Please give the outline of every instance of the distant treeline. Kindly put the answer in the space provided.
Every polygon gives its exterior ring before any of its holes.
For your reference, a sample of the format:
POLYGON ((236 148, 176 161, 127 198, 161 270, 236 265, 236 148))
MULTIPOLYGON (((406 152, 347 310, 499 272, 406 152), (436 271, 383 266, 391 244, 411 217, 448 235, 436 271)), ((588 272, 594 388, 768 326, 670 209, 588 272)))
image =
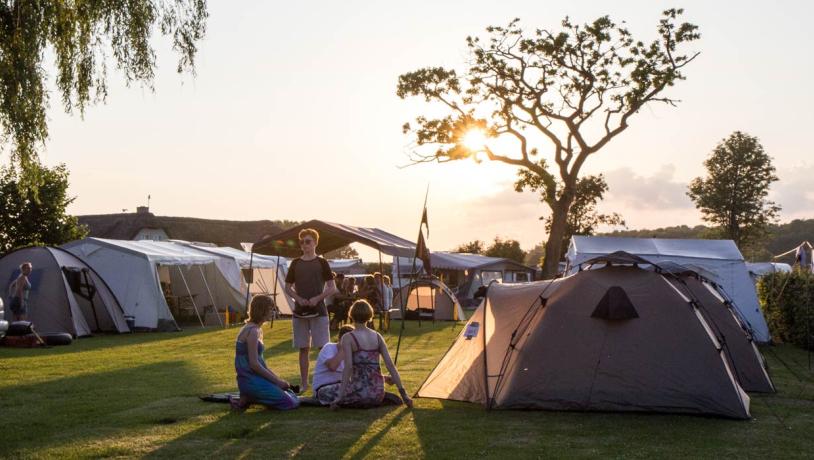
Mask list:
MULTIPOLYGON (((814 242, 814 219, 799 220, 799 219, 783 224, 769 226, 768 234, 764 241, 752 251, 752 261, 770 261, 773 255, 777 255, 797 246, 803 241, 814 242)), ((682 225, 678 226, 652 229, 615 231, 601 235, 606 236, 650 238, 708 238, 715 234, 712 228, 702 225, 691 227, 682 225)), ((793 259, 790 255, 778 261, 790 263, 793 259)))

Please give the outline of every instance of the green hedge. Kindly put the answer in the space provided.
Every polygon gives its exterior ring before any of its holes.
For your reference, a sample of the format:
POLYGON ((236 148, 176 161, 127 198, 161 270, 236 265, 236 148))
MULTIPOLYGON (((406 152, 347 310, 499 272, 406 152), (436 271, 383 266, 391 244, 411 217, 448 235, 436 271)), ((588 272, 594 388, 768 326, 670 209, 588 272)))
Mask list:
POLYGON ((790 273, 773 273, 762 277, 759 282, 757 288, 759 298, 763 312, 773 338, 776 341, 791 343, 804 348, 810 346, 814 347, 814 338, 808 340, 807 334, 814 334, 814 274, 806 271, 795 270, 790 273))

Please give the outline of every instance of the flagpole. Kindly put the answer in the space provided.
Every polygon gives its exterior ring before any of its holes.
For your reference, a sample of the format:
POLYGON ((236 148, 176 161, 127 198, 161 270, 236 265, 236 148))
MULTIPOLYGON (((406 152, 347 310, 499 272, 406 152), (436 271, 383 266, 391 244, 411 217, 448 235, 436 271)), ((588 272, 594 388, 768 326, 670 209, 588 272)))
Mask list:
MULTIPOLYGON (((397 364, 402 339, 406 320, 406 301, 403 295, 400 295, 401 311, 401 324, 394 361, 394 364, 397 364)), ((421 221, 419 225, 419 237, 422 233, 422 228, 426 223, 427 230, 427 234, 429 237, 429 232, 427 218, 427 204, 429 188, 429 182, 426 189, 421 221)), ((416 270, 416 258, 417 254, 413 254, 413 264, 408 285, 407 299, 409 299, 409 295, 413 284, 416 270)), ((420 309, 418 312, 420 322, 420 309)), ((427 269, 427 266, 422 268, 427 269)), ((424 245, 426 248, 426 243, 424 245)))

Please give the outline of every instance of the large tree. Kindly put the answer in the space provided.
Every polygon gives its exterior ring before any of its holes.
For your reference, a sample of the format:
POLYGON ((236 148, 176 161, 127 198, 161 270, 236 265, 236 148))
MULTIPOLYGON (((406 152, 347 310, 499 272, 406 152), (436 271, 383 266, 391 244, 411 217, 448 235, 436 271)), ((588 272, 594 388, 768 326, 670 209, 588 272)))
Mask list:
POLYGON ((498 236, 496 236, 491 244, 487 247, 483 241, 477 240, 462 244, 453 250, 453 252, 463 253, 478 254, 493 257, 507 258, 516 261, 521 264, 525 262, 527 252, 522 250, 518 241, 510 239, 505 240, 498 236))
POLYGON ((764 150, 758 139, 740 131, 736 131, 718 144, 704 163, 707 173, 707 178, 698 177, 691 182, 687 193, 702 213, 704 220, 718 227, 722 235, 734 241, 742 251, 749 251, 751 246, 767 233, 768 225, 776 221, 780 207, 767 198, 771 183, 778 180, 770 157, 764 150))
POLYGON ((466 243, 462 244, 453 250, 453 252, 463 253, 478 254, 482 254, 485 250, 485 243, 480 240, 476 240, 466 243))
POLYGON ((30 184, 39 168, 32 166, 37 160, 37 153, 48 137, 47 111, 50 97, 48 80, 53 76, 63 109, 69 113, 76 111, 82 114, 88 105, 105 99, 107 95, 107 79, 109 54, 128 84, 139 82, 151 88, 157 56, 151 43, 151 37, 155 31, 172 38, 173 47, 180 54, 177 71, 193 70, 198 41, 204 36, 207 15, 206 0, 0 0, 0 124, 2 128, 2 148, 10 153, 13 165, 22 172, 21 180, 30 184), (53 57, 53 63, 44 63, 45 57, 53 57), (54 68, 53 75, 48 73, 48 68, 54 68))
POLYGON ((400 76, 396 93, 400 98, 420 96, 433 105, 430 109, 441 116, 417 116, 415 125, 404 124, 404 132, 413 134, 416 145, 414 162, 445 162, 484 155, 486 159, 514 165, 539 177, 545 188, 546 203, 551 210, 551 227, 546 248, 544 272, 550 276, 556 272, 562 241, 567 228, 567 217, 576 196, 581 170, 589 156, 598 152, 628 127, 631 117, 649 103, 675 105, 678 101, 662 93, 684 77, 682 69, 698 55, 679 52, 680 47, 699 38, 697 27, 689 23, 677 23, 682 9, 666 10, 657 27, 658 38, 650 43, 635 40, 627 29, 604 16, 582 26, 563 19, 561 31, 538 29, 529 34, 524 32, 516 19, 504 27, 487 27, 488 39, 466 38, 472 57, 467 70, 460 76, 456 71, 438 67, 423 68, 400 76), (511 141, 510 147, 494 139, 505 138, 511 141), (491 142, 481 142, 480 136, 491 142))
POLYGON ((510 259, 522 264, 525 262, 526 252, 522 250, 518 241, 510 239, 504 240, 496 236, 494 239, 492 244, 482 253, 487 256, 505 258, 510 259))
POLYGON ((19 173, 10 167, 0 168, 0 254, 19 247, 38 244, 51 245, 60 245, 69 241, 82 238, 87 235, 87 229, 79 224, 76 217, 66 214, 66 208, 75 199, 68 196, 68 172, 63 164, 50 169, 34 163, 31 167, 36 168, 35 173, 44 180, 35 195, 34 189, 19 187, 19 173))
MULTIPOLYGON (((625 221, 619 213, 600 213, 597 207, 608 187, 603 174, 582 177, 577 182, 574 198, 566 218, 566 229, 562 237, 560 248, 560 253, 556 255, 558 262, 565 255, 569 241, 573 235, 594 235, 601 225, 612 226, 625 226, 625 221)), ((520 170, 515 185, 516 190, 520 192, 527 188, 540 193, 540 200, 544 203, 549 201, 546 195, 547 189, 540 177, 527 170, 520 170)), ((549 214, 539 218, 544 221, 546 231, 550 234, 554 217, 549 214)), ((562 186, 559 193, 562 193, 562 186)))

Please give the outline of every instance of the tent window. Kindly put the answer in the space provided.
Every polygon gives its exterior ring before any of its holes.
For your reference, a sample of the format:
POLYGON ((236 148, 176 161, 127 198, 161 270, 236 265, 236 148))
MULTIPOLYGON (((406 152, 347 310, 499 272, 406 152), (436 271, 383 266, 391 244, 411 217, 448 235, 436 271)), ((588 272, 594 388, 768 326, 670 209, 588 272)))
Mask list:
POLYGON ((622 320, 638 318, 639 316, 635 308, 623 288, 616 286, 612 286, 606 292, 597 305, 591 316, 595 318, 599 318, 607 320, 622 320))
POLYGON ((503 276, 501 271, 481 271, 481 279, 482 285, 488 285, 491 281, 495 280, 502 283, 503 276))

